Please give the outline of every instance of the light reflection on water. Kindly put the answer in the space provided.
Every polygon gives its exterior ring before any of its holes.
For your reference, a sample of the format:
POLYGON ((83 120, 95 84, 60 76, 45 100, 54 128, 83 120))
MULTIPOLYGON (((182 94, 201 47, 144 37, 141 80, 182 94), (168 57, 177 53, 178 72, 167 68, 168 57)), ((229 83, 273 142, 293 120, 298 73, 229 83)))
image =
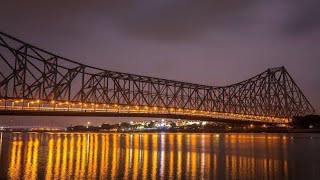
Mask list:
POLYGON ((152 133, 147 134, 77 133, 1 133, 0 146, 0 178, 17 179, 189 179, 290 179, 294 178, 315 179, 320 176, 320 135, 314 134, 300 134, 296 135, 284 134, 173 134, 152 133))

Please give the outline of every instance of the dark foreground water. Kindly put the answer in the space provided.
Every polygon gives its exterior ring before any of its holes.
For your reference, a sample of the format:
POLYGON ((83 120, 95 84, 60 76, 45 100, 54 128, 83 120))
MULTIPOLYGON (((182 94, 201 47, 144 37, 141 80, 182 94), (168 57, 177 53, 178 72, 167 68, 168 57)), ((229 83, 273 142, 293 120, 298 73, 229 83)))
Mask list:
POLYGON ((104 179, 234 179, 320 179, 320 134, 165 134, 160 133, 140 134, 78 133, 1 133, 0 150, 0 179, 104 179))

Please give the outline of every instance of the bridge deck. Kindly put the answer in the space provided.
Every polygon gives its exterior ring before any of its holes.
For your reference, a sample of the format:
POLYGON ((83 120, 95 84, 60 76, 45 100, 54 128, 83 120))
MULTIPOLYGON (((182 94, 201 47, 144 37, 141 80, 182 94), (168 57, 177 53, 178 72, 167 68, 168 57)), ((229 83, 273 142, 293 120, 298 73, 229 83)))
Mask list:
POLYGON ((287 123, 289 122, 287 118, 281 118, 258 116, 251 115, 237 114, 218 112, 200 111, 187 109, 163 108, 143 106, 129 106, 98 104, 92 104, 57 102, 58 101, 53 102, 22 100, 0 100, 0 115, 32 116, 80 116, 89 117, 87 116, 96 117, 143 117, 162 118, 181 119, 196 120, 211 121, 231 123, 270 124, 283 123, 287 123))
POLYGON ((174 114, 144 113, 140 113, 108 112, 88 112, 66 111, 39 111, 17 110, 0 110, 0 116, 64 116, 73 117, 71 116, 78 117, 148 117, 155 118, 178 119, 192 120, 211 121, 224 123, 241 124, 253 124, 257 125, 268 124, 278 124, 276 123, 260 121, 247 120, 243 119, 244 120, 234 119, 226 119, 214 117, 210 117, 195 115, 184 115, 174 114))

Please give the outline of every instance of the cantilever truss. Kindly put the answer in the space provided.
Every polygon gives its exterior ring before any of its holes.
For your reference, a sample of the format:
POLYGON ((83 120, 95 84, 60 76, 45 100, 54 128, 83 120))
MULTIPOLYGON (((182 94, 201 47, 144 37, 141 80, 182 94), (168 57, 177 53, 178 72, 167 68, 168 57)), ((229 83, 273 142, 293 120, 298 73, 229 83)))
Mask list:
POLYGON ((242 82, 228 86, 222 87, 215 87, 150 77, 117 72, 105 70, 89 66, 58 56, 26 43, 4 33, 0 33, 0 99, 8 100, 13 99, 52 101, 62 101, 80 103, 114 104, 121 105, 158 107, 168 109, 173 108, 226 113, 251 115, 284 118, 290 118, 297 115, 304 115, 313 113, 314 109, 284 67, 270 69, 252 78, 242 82))

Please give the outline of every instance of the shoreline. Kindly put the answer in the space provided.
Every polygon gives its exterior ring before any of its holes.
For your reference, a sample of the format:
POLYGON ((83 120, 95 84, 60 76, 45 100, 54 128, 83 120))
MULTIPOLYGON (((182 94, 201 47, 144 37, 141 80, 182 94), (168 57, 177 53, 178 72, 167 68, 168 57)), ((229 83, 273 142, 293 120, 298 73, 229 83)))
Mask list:
POLYGON ((237 134, 238 132, 239 134, 246 133, 251 134, 272 133, 297 133, 295 134, 304 133, 320 133, 320 129, 268 129, 270 130, 262 129, 257 129, 253 130, 188 130, 178 131, 168 130, 164 130, 158 131, 160 130, 140 131, 65 131, 61 130, 53 131, 36 131, 38 130, 32 131, 20 130, 4 131, 0 131, 0 132, 9 133, 120 133, 118 134, 127 133, 192 133, 196 134, 203 133, 233 133, 237 134))

